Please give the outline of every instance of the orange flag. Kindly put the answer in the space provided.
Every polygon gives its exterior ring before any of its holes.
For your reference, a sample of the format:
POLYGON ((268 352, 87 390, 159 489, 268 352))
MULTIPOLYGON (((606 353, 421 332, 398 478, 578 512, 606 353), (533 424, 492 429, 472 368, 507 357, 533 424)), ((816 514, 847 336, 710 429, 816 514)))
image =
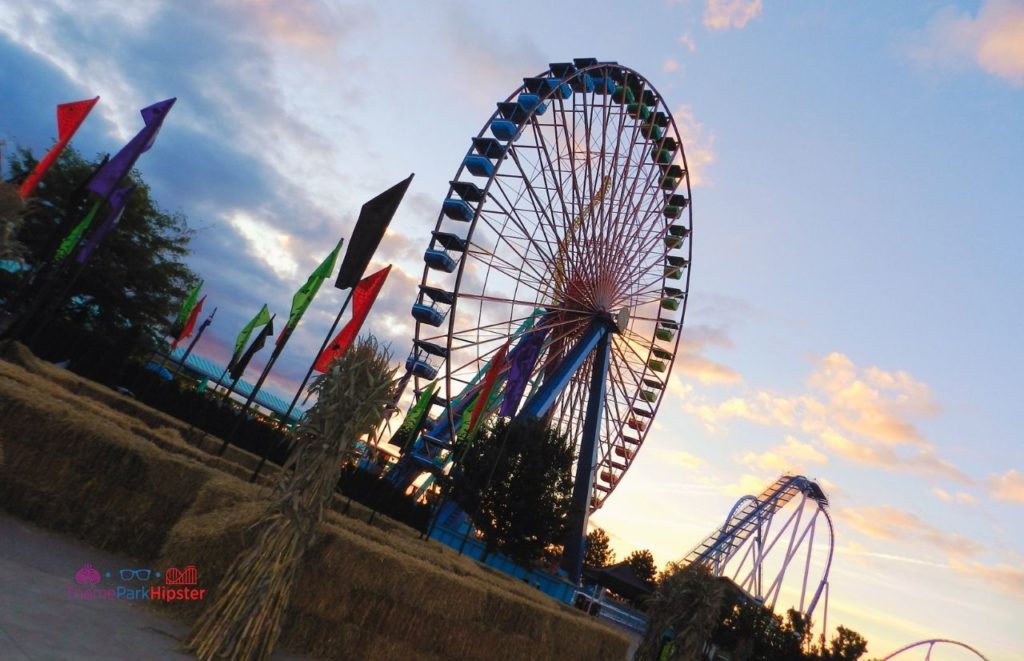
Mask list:
POLYGON ((343 355, 355 338, 367 316, 391 270, 392 266, 389 266, 359 281, 353 291, 353 317, 342 329, 339 333, 324 349, 314 364, 314 369, 322 373, 327 371, 328 367, 333 360, 343 355))

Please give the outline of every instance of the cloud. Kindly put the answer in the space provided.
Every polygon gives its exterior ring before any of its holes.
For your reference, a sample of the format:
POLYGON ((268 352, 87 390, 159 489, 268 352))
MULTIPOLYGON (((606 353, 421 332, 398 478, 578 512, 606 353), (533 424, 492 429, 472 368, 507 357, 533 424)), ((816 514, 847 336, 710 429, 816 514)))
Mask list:
POLYGON ((707 464, 705 460, 693 454, 683 451, 672 451, 658 450, 657 453, 661 461, 668 464, 679 467, 688 472, 696 472, 701 471, 705 468, 707 464))
POLYGON ((953 493, 948 492, 940 487, 934 487, 931 492, 940 500, 949 503, 958 503, 962 504, 975 505, 979 503, 979 499, 972 494, 966 492, 960 491, 953 493))
MULTIPOLYGON (((691 185, 697 187, 710 185, 710 180, 707 175, 707 169, 715 162, 717 155, 714 148, 715 138, 714 133, 705 130, 704 125, 696 120, 692 108, 687 105, 679 107, 674 111, 673 116, 681 138, 686 157, 686 165, 689 172, 691 185)), ((682 157, 677 153, 677 160, 682 157)))
MULTIPOLYGON (((915 425, 916 418, 937 415, 940 410, 928 386, 902 371, 887 371, 877 367, 859 367, 846 355, 835 352, 820 358, 807 380, 808 392, 789 395, 760 390, 744 395, 737 395, 716 403, 691 395, 683 401, 683 410, 698 418, 710 432, 720 431, 729 420, 742 420, 769 427, 779 427, 801 433, 816 450, 829 453, 853 462, 882 469, 942 477, 963 484, 972 484, 971 478, 953 464, 939 457, 934 446, 915 425)), ((746 458, 749 464, 756 463, 756 454, 746 458)))
POLYGON ((762 13, 762 0, 706 0, 703 21, 704 26, 710 30, 719 31, 731 29, 741 29, 762 13))
POLYGON ((804 474, 806 466, 812 464, 824 464, 829 460, 826 455, 809 443, 805 443, 792 436, 786 436, 784 443, 762 453, 747 452, 737 458, 738 463, 773 475, 782 473, 799 474, 804 474))
POLYGON ((695 43, 691 36, 688 33, 683 35, 679 39, 679 43, 686 47, 690 53, 694 53, 698 50, 695 43))
POLYGON ((676 59, 672 58, 667 58, 663 63, 662 68, 664 72, 670 73, 675 71, 679 69, 680 65, 676 59))
POLYGON ((989 74, 1006 80, 1016 87, 1024 86, 1024 4, 1014 0, 984 0, 975 16, 948 6, 934 15, 925 28, 911 39, 910 56, 924 65, 957 70, 974 66, 989 74))
POLYGON ((836 518, 859 532, 878 540, 916 545, 925 545, 939 550, 949 557, 964 558, 980 554, 984 549, 980 544, 960 534, 947 531, 924 522, 916 515, 889 505, 855 508, 843 508, 836 512, 836 518))
POLYGON ((996 589, 1018 598, 1024 598, 1024 569, 1018 564, 989 564, 957 558, 950 558, 950 567, 961 574, 982 580, 988 583, 996 589))
POLYGON ((1000 475, 993 475, 989 478, 988 483, 991 497, 996 500, 1015 503, 1024 503, 1024 474, 1014 469, 1011 469, 1000 475))

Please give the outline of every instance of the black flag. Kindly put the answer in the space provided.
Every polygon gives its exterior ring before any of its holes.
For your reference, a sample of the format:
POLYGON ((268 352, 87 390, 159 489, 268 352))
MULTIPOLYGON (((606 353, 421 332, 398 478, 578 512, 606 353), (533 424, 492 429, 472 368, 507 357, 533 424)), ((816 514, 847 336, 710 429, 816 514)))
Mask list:
POLYGON ((364 273, 404 195, 414 175, 410 176, 367 202, 362 207, 356 225, 348 244, 335 286, 340 289, 353 288, 362 278, 364 273))
POLYGON ((230 367, 230 374, 233 380, 237 380, 241 378, 248 364, 256 353, 263 348, 268 337, 270 337, 274 334, 273 323, 273 316, 271 319, 262 329, 249 347, 238 361, 230 367))

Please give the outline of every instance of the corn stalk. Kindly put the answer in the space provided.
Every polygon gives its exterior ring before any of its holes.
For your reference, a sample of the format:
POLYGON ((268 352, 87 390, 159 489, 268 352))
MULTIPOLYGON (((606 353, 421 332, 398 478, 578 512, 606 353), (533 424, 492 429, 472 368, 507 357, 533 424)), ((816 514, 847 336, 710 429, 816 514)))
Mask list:
POLYGON ((258 531, 256 543, 237 556, 219 585, 214 599, 198 618, 185 645, 200 658, 267 659, 275 648, 296 575, 303 557, 316 540, 317 531, 336 488, 344 456, 353 443, 378 427, 392 398, 395 371, 388 368, 390 354, 372 337, 360 340, 330 366, 328 372, 318 377, 311 387, 318 399, 306 413, 298 430, 300 445, 287 463, 266 515, 254 526, 258 531))

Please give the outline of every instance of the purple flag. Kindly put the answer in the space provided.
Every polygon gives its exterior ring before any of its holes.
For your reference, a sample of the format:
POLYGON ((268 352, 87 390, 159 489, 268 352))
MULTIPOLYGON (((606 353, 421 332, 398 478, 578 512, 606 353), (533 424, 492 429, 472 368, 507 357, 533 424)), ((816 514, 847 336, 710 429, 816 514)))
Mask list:
POLYGON ((151 147, 155 140, 165 117, 177 99, 172 98, 154 104, 141 110, 145 125, 135 137, 116 154, 93 178, 89 183, 87 188, 104 198, 108 197, 132 168, 140 155, 151 147))
POLYGON ((502 404, 498 415, 505 417, 515 415, 531 374, 537 361, 549 330, 545 328, 533 331, 518 344, 510 353, 508 359, 510 366, 502 404))
POLYGON ((108 201, 109 209, 102 223, 97 227, 93 231, 80 247, 75 258, 79 264, 84 264, 110 231, 114 229, 120 220, 128 198, 135 187, 130 186, 117 189, 111 194, 108 201))

